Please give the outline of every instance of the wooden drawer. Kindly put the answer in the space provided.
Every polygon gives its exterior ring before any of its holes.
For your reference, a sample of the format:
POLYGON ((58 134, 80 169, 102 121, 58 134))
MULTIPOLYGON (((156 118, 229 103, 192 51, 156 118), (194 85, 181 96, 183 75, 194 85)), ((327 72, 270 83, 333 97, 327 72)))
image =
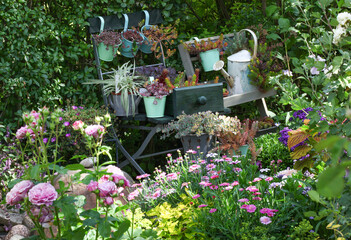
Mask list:
POLYGON ((166 115, 177 117, 179 115, 184 111, 186 114, 190 114, 205 111, 220 112, 224 111, 223 94, 223 83, 217 83, 215 84, 209 84, 197 86, 178 88, 173 89, 173 93, 168 96, 167 95, 165 114, 166 115))

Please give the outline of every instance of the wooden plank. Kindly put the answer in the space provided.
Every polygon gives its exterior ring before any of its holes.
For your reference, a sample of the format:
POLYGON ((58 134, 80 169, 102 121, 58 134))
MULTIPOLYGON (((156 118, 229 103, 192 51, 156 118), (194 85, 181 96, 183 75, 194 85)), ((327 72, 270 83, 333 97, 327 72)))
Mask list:
POLYGON ((268 109, 264 98, 260 98, 262 99, 258 99, 256 102, 256 104, 260 113, 260 116, 263 118, 268 116, 268 109))
POLYGON ((224 107, 229 107, 256 100, 264 98, 271 96, 276 95, 276 91, 273 89, 272 89, 268 91, 264 93, 263 93, 259 91, 251 92, 240 94, 233 95, 226 97, 223 99, 224 103, 224 107))
POLYGON ((189 53, 182 44, 179 44, 178 47, 179 53, 181 57, 182 62, 185 70, 186 76, 193 76, 194 72, 195 74, 194 68, 192 62, 192 58, 191 60, 190 55, 189 53))

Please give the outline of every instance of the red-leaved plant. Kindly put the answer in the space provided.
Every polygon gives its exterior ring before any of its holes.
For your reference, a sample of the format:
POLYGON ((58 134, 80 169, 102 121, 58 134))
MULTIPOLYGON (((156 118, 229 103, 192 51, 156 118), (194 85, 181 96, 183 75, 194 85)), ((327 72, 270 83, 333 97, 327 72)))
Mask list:
POLYGON ((162 99, 164 95, 165 96, 169 95, 169 91, 166 84, 163 82, 161 82, 157 79, 151 82, 147 82, 144 88, 140 89, 140 94, 145 97, 148 97, 153 96, 159 99, 162 99))
POLYGON ((112 31, 105 31, 105 30, 99 34, 97 34, 93 35, 93 37, 97 44, 98 44, 102 43, 106 45, 106 50, 108 50, 111 45, 114 48, 118 48, 118 47, 121 43, 121 33, 112 31))

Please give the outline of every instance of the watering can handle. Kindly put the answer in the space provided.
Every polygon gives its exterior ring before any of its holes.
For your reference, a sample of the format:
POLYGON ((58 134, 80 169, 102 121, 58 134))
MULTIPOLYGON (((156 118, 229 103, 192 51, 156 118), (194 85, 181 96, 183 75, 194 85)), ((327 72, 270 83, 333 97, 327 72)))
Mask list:
POLYGON ((127 14, 123 14, 125 20, 124 27, 124 32, 127 31, 129 22, 129 19, 127 14))
POLYGON ((101 33, 104 29, 104 26, 105 22, 103 17, 99 16, 97 17, 99 18, 101 22, 100 27, 100 35, 101 33))
POLYGON ((150 16, 149 18, 149 12, 147 10, 143 10, 143 11, 145 15, 145 22, 144 26, 149 26, 149 20, 150 16))
POLYGON ((252 30, 248 29, 243 29, 239 31, 239 35, 242 31, 247 31, 252 35, 254 42, 254 50, 252 59, 255 59, 257 56, 257 54, 258 40, 256 35, 252 30))

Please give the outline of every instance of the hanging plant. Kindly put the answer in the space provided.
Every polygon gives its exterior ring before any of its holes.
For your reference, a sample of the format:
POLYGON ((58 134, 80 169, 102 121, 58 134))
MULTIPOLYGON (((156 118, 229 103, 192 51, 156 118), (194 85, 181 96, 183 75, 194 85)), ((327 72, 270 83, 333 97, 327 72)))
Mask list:
POLYGON ((93 35, 94 39, 98 45, 101 43, 102 43, 106 46, 106 50, 109 50, 110 45, 111 46, 114 48, 118 48, 118 47, 121 43, 121 33, 112 31, 107 31, 105 30, 98 34, 93 35))

